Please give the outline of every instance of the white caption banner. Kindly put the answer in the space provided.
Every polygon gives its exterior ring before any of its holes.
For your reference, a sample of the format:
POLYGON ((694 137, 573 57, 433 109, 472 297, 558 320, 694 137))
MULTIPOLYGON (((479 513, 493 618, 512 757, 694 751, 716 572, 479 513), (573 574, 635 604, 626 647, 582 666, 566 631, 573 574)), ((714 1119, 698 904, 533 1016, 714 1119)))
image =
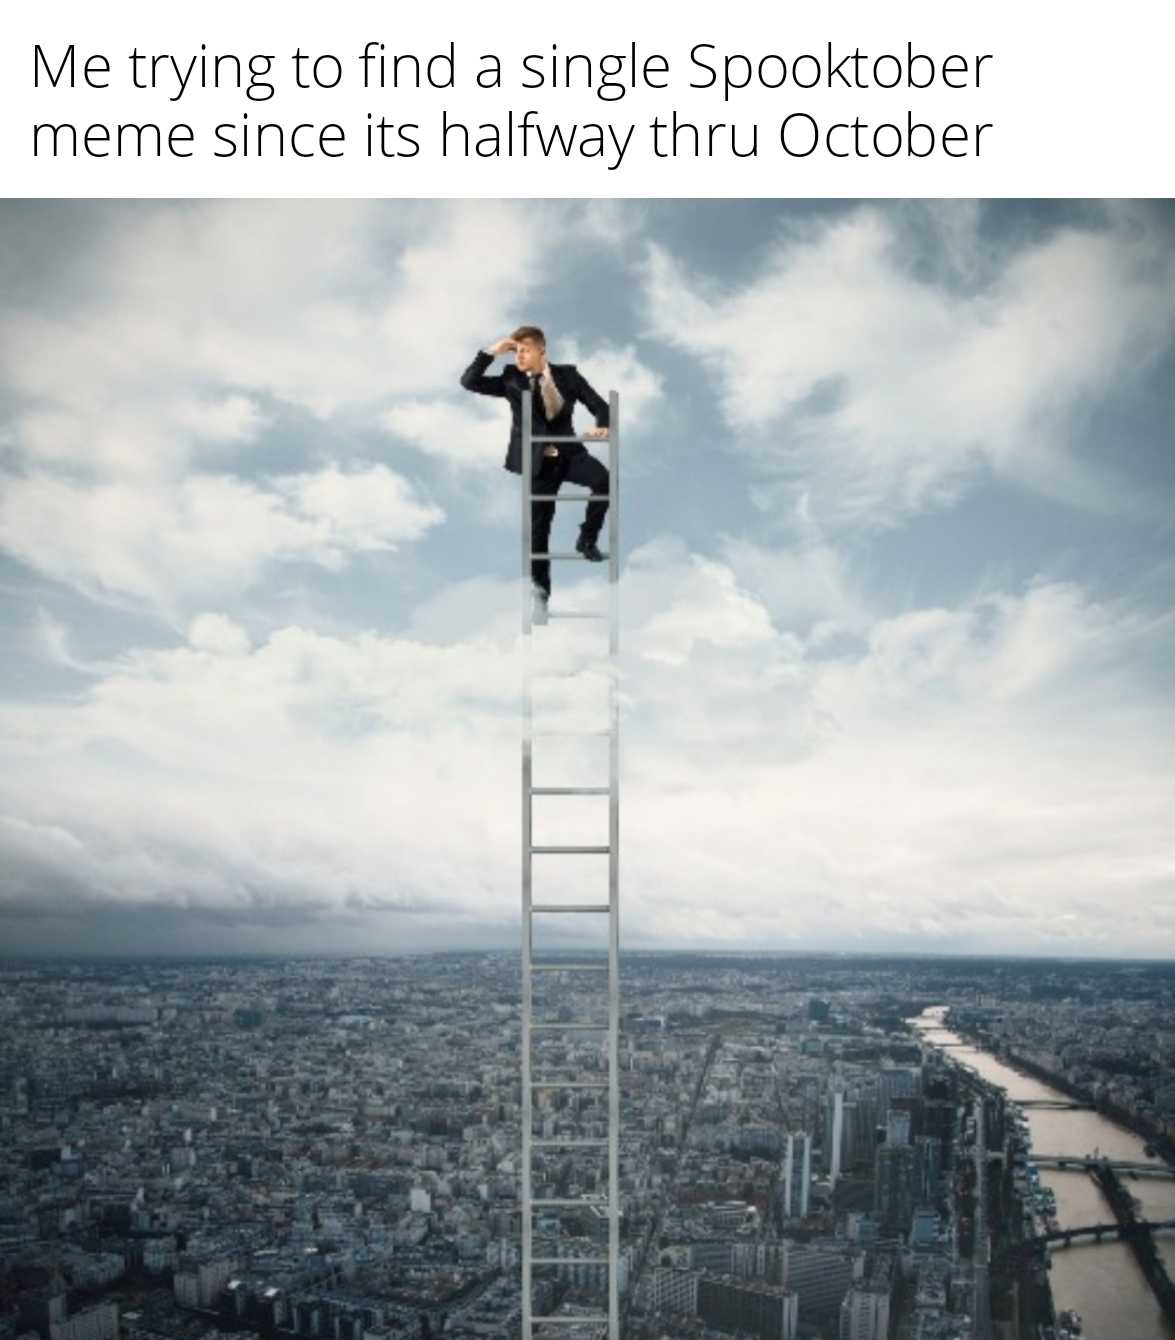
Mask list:
POLYGON ((3 58, 5 196, 298 195, 417 196, 1164 196, 1171 193, 1165 62, 1171 9, 1124 0, 1095 27, 1077 24, 1071 7, 1051 4, 770 6, 743 4, 540 6, 351 4, 296 11, 271 2, 232 6, 218 1, 196 10, 133 3, 101 8, 74 3, 21 7, 7 19, 3 58))

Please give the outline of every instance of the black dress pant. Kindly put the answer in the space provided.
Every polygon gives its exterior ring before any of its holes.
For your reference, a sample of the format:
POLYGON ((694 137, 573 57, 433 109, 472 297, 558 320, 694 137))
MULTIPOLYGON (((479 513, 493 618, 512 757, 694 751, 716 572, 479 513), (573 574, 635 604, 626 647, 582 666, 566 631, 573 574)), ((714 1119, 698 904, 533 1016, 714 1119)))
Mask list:
MULTIPOLYGON (((565 480, 584 487, 589 493, 606 495, 609 491, 609 473, 607 468, 580 444, 566 449, 560 447, 558 457, 541 456, 532 483, 534 493, 555 495, 565 480)), ((555 502, 535 501, 531 503, 532 533, 532 553, 548 553, 550 531, 556 508, 555 502)), ((601 531, 609 503, 605 500, 588 502, 580 533, 586 540, 596 541, 601 531)), ((549 561, 544 559, 531 560, 533 582, 549 594, 551 587, 549 561)))

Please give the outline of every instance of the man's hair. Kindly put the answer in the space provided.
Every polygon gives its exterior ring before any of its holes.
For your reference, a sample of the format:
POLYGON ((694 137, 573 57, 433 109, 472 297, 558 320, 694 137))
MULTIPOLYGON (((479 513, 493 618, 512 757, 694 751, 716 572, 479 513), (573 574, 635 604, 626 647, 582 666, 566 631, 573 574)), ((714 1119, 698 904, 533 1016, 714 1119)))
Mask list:
POLYGON ((545 346, 546 342, 543 331, 539 327, 531 325, 521 325, 511 333, 510 338, 515 341, 530 340, 545 346))

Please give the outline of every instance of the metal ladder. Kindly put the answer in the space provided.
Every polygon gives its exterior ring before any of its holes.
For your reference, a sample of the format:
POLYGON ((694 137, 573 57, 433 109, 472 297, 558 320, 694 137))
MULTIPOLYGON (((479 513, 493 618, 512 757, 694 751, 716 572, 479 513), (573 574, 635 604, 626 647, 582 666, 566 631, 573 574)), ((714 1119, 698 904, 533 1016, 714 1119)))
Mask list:
POLYGON ((585 502, 597 496, 580 491, 557 498, 533 493, 532 445, 590 443, 598 438, 533 436, 533 401, 529 395, 522 396, 522 624, 526 653, 522 714, 522 996, 521 1019, 522 1095, 522 1321, 521 1340, 532 1340, 545 1323, 607 1330, 608 1340, 620 1340, 619 1279, 619 894, 618 871, 619 805, 619 708, 617 691, 619 536, 619 396, 614 390, 609 395, 608 615, 574 611, 549 611, 548 618, 608 618, 608 729, 575 734, 608 736, 609 780, 607 786, 533 786, 533 708, 530 652, 533 623, 531 561, 538 556, 554 561, 584 559, 577 552, 536 555, 532 552, 531 503, 535 500, 585 502), (608 1252, 606 1257, 535 1257, 533 1251, 534 1212, 551 1208, 573 1208, 585 1202, 532 1197, 532 1150, 536 1148, 607 1148, 608 1168, 608 1252), (608 795, 608 846, 535 846, 532 839, 533 797, 538 796, 608 795), (533 1268, 540 1265, 602 1264, 607 1270, 607 1313, 572 1316, 535 1316, 533 1310, 533 1268), (605 1089, 608 1093, 608 1139, 534 1139, 533 1134, 533 1094, 542 1089, 605 1089), (532 985, 535 972, 601 972, 607 970, 607 1025, 532 1018, 532 985), (556 1080, 534 1075, 532 1068, 532 1038, 549 1030, 606 1031, 608 1081, 556 1080), (608 914, 607 962, 534 961, 533 914, 608 914), (533 903, 532 859, 605 854, 608 858, 608 903, 533 903))

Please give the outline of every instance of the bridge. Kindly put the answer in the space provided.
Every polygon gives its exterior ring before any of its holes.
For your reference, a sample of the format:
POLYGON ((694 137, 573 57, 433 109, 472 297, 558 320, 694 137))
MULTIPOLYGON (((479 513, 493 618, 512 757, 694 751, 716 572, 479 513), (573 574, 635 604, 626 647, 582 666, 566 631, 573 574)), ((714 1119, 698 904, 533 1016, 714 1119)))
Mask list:
POLYGON ((1092 1104, 1079 1102, 1071 1100, 1057 1099, 1015 1100, 1010 1100, 1016 1107, 1029 1110, 1062 1111, 1095 1111, 1096 1109, 1092 1104))
POLYGON ((1075 1240, 1092 1239, 1100 1243, 1105 1237, 1124 1238, 1133 1234, 1175 1228, 1175 1218, 1157 1221, 1137 1220, 1133 1225, 1125 1226, 1116 1222, 1087 1225, 1071 1228, 1064 1228, 1037 1235, 1025 1241, 1030 1244, 1048 1244, 1061 1243, 1069 1247, 1075 1240))
POLYGON ((1091 1173, 1104 1193, 1122 1230, 1121 1239, 1128 1243, 1154 1294, 1168 1323, 1175 1322, 1175 1287, 1167 1273, 1166 1266, 1156 1247, 1151 1224, 1138 1218, 1134 1200, 1123 1184, 1116 1169, 1106 1160, 1101 1160, 1091 1173))
POLYGON ((1136 1220, 1133 1224, 1125 1225, 1115 1222, 1098 1223, 1058 1229, 1048 1232, 1030 1236, 1006 1247, 991 1263, 997 1270, 1010 1260, 1054 1246, 1068 1247, 1081 1240, 1101 1242, 1105 1239, 1116 1239, 1126 1241, 1159 1231, 1175 1229, 1175 1218, 1156 1221, 1136 1220))
POLYGON ((1108 1163, 1116 1172, 1136 1176, 1175 1179, 1175 1168, 1165 1163, 1108 1159, 1087 1155, 1031 1154, 1028 1160, 1039 1168, 1054 1168, 1059 1170, 1092 1171, 1108 1163))

